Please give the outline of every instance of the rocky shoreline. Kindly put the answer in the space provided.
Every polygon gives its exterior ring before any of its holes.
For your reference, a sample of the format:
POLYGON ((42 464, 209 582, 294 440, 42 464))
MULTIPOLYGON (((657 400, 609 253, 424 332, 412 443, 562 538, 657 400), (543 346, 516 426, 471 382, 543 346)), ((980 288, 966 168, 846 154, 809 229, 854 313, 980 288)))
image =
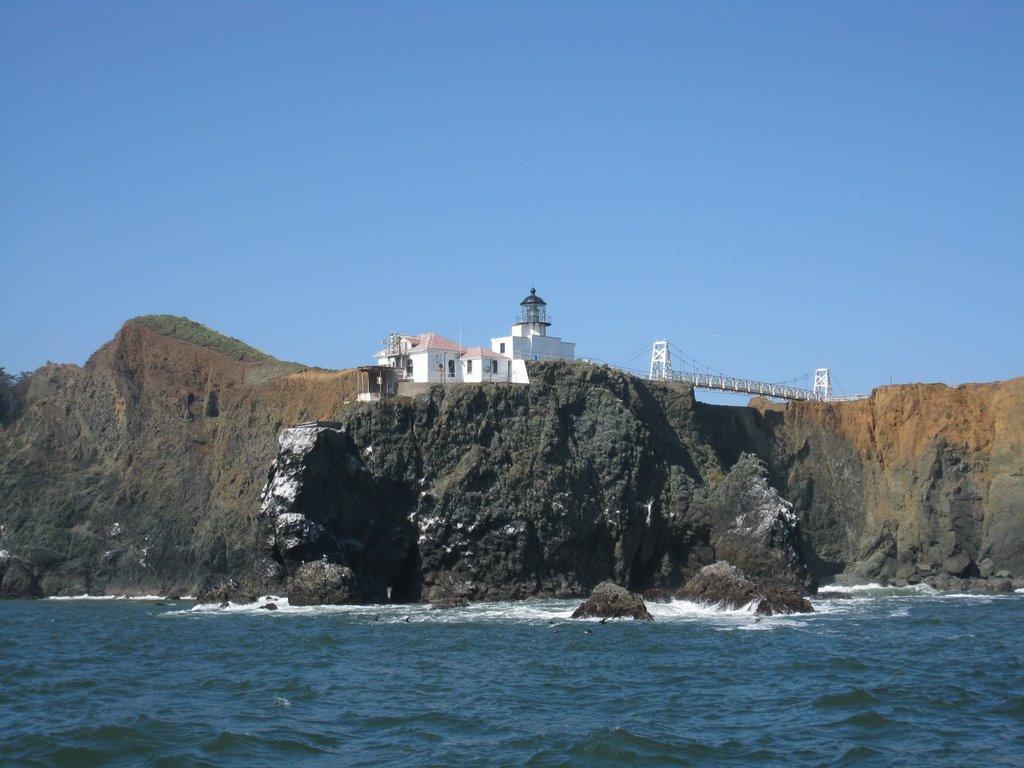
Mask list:
POLYGON ((822 585, 862 583, 1001 593, 1024 588, 1024 380, 958 387, 919 385, 885 387, 856 403, 752 403, 749 408, 700 404, 686 386, 648 382, 588 363, 531 364, 531 386, 477 385, 432 388, 420 397, 368 404, 355 403, 356 379, 349 372, 311 370, 277 360, 208 331, 174 335, 188 321, 142 318, 130 322, 83 367, 48 365, 24 381, 18 410, 0 432, 0 597, 96 594, 197 594, 219 603, 262 593, 286 595, 292 604, 427 603, 442 605, 548 597, 582 598, 606 580, 651 600, 674 596, 706 567, 725 560, 761 591, 806 596, 822 585))

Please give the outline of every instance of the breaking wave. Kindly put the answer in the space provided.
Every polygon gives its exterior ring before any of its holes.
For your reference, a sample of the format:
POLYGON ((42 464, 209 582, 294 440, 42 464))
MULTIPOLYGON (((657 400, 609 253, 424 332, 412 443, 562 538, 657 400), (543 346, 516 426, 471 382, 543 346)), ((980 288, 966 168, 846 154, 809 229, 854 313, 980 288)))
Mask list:
MULTIPOLYGON (((45 599, 59 601, 91 601, 124 600, 149 601, 149 602, 166 600, 167 596, 153 595, 97 595, 81 594, 83 595, 65 596, 50 596, 45 599)), ((190 600, 195 599, 190 596, 181 598, 183 600, 190 600)))

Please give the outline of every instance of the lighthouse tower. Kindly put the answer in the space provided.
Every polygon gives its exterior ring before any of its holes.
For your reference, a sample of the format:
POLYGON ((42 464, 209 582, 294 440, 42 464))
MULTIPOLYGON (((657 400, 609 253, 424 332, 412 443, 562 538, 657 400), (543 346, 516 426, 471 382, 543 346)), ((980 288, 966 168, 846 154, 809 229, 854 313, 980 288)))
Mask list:
POLYGON ((492 351, 513 359, 538 360, 554 359, 563 360, 574 360, 574 343, 564 341, 558 337, 548 335, 548 329, 551 324, 547 309, 547 304, 536 292, 534 287, 528 296, 520 302, 520 310, 511 327, 511 335, 492 339, 492 351))
POLYGON ((533 335, 546 336, 549 325, 547 315, 547 304, 541 297, 537 296, 535 288, 531 288, 530 294, 520 303, 521 310, 514 323, 511 330, 514 336, 528 337, 533 335))

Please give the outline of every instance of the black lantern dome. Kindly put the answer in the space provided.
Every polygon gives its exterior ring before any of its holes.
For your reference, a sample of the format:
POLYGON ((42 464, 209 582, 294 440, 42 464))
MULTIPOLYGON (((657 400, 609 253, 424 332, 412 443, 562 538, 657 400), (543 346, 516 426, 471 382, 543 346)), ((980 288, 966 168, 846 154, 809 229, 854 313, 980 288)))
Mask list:
POLYGON ((546 308, 546 302, 536 294, 536 289, 532 287, 530 293, 524 300, 520 302, 522 308, 519 315, 516 320, 516 324, 537 324, 545 326, 550 326, 546 308))

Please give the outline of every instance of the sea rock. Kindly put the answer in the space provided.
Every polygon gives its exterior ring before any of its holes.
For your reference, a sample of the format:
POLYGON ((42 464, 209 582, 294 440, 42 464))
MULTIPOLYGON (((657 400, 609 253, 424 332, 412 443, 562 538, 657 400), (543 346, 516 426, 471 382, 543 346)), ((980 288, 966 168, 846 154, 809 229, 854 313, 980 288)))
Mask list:
POLYGON ((272 611, 278 610, 278 606, 273 602, 269 602, 265 604, 258 607, 261 609, 272 611))
POLYGON ((35 572, 30 562, 19 557, 13 555, 6 550, 0 550, 0 598, 12 598, 27 597, 36 598, 44 596, 35 572))
POLYGON ((581 604, 572 614, 572 618, 632 618, 636 620, 642 620, 653 621, 653 617, 649 612, 641 596, 630 592, 622 587, 610 581, 606 581, 596 586, 588 599, 581 604))
POLYGON ((464 607, 468 606, 470 601, 467 597, 460 595, 448 595, 446 596, 439 596, 431 599, 431 606, 435 609, 450 609, 464 607))
MULTIPOLYGON (((278 438, 279 449, 261 496, 260 522, 266 546, 262 577, 268 582, 284 577, 289 595, 294 594, 306 604, 325 603, 332 604, 386 602, 389 598, 388 589, 400 582, 413 533, 407 516, 399 513, 389 494, 395 490, 389 483, 382 489, 364 462, 348 431, 336 423, 316 422, 283 429, 278 438)), ((396 598, 410 598, 400 587, 396 598)))
POLYGON ((197 604, 220 603, 229 603, 244 604, 253 602, 257 599, 257 595, 241 587, 236 581, 229 579, 212 589, 198 592, 196 599, 197 604))
POLYGON ((944 560, 942 566, 942 570, 951 576, 960 577, 970 576, 972 570, 976 570, 973 562, 970 556, 966 553, 961 551, 944 560))
POLYGON ((734 564, 758 584, 806 588, 811 583, 800 545, 799 521, 792 505, 768 482, 768 469, 763 461, 751 453, 744 453, 715 488, 706 502, 707 514, 711 524, 711 543, 718 559, 734 564))
POLYGON ((318 605, 342 605, 362 602, 359 598, 355 576, 351 568, 322 559, 301 565, 289 581, 287 596, 291 605, 299 606, 318 605))
POLYGON ((676 597, 694 602, 718 604, 728 608, 740 608, 759 598, 761 592, 756 584, 747 578, 743 571, 725 561, 719 561, 703 568, 696 574, 676 593, 676 597))
POLYGON ((803 613, 813 612, 813 607, 808 599, 793 588, 769 588, 764 590, 763 597, 757 608, 756 613, 760 615, 803 613))
POLYGON ((724 561, 720 561, 703 568, 686 583, 675 595, 681 599, 736 609, 757 601, 756 613, 766 615, 814 611, 810 602, 792 587, 773 587, 763 588, 746 577, 742 570, 724 561))
POLYGON ((662 588, 650 588, 641 593, 643 598, 646 602, 667 603, 671 601, 672 597, 670 592, 666 589, 662 588))

